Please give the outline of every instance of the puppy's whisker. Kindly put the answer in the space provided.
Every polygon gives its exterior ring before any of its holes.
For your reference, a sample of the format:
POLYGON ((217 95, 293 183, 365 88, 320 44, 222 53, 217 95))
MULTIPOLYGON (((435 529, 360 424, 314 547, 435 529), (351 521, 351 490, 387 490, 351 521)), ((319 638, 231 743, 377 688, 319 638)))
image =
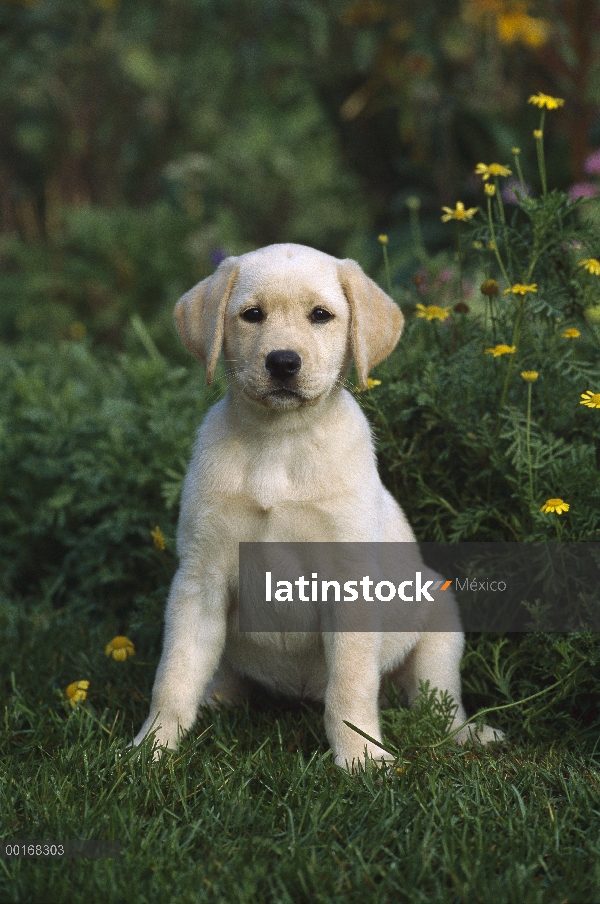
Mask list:
POLYGON ((348 379, 340 377, 335 380, 333 384, 336 387, 349 390, 350 392, 356 388, 354 386, 348 379))
POLYGON ((229 367, 224 370, 225 375, 228 376, 236 376, 243 371, 243 367, 241 366, 239 367, 229 367))

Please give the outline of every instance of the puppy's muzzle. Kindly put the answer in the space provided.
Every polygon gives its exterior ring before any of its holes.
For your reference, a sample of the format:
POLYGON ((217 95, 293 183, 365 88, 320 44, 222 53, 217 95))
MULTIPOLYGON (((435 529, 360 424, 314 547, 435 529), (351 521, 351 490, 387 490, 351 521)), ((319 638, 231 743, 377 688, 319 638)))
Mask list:
POLYGON ((285 382, 290 380, 297 374, 301 367, 302 362, 299 354, 292 350, 274 350, 267 354, 265 361, 265 368, 271 377, 276 380, 285 382))

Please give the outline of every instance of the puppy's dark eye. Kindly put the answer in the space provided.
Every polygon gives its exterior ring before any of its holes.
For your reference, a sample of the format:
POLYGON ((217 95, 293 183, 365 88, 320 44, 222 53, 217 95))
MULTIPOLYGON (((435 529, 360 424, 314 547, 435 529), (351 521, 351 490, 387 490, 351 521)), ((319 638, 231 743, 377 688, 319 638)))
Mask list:
POLYGON ((310 314, 310 318, 311 322, 316 323, 323 323, 328 321, 333 318, 333 315, 328 311, 320 307, 315 307, 310 314))
POLYGON ((243 311, 241 315, 244 320, 248 322, 255 323, 261 322, 264 318, 263 311, 258 307, 254 307, 243 311))

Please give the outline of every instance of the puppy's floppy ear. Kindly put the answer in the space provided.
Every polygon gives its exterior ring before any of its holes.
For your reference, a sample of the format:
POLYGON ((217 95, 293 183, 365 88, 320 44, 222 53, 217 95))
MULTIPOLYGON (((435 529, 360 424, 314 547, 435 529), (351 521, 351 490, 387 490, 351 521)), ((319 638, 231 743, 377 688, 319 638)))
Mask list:
POLYGON ((212 382, 223 339, 225 311, 239 268, 237 257, 228 257, 219 266, 213 275, 200 282, 180 299, 175 306, 174 313, 176 327, 184 345, 205 367, 207 385, 212 382))
POLYGON ((339 279, 351 309, 351 340, 354 359, 361 390, 366 389, 369 371, 388 356, 394 348, 400 336, 404 320, 399 307, 366 275, 355 261, 348 259, 340 262, 338 266, 339 279))

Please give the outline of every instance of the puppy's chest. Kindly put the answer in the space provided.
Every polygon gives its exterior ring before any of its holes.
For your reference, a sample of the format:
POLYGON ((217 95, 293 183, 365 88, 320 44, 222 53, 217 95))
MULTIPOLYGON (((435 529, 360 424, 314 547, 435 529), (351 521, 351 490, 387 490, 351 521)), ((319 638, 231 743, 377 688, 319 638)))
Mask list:
POLYGON ((305 454, 302 448, 293 450, 293 454, 281 447, 264 452, 241 450, 242 454, 223 457, 212 463, 219 473, 219 479, 214 481, 215 470, 205 485, 209 492, 204 497, 208 505, 202 508, 206 517, 210 511, 219 515, 219 522, 239 540, 260 541, 311 541, 317 537, 334 536, 340 510, 340 498, 345 499, 348 495, 331 474, 331 468, 317 457, 305 454))
POLYGON ((302 454, 302 450, 293 450, 283 444, 271 449, 237 449, 213 461, 211 470, 218 470, 219 480, 208 482, 217 488, 217 495, 227 499, 230 505, 235 505, 236 501, 245 507, 249 505, 264 513, 287 503, 306 502, 320 497, 326 485, 319 477, 319 468, 309 456, 302 454))
POLYGON ((298 463, 278 459, 270 455, 269 460, 256 461, 248 468, 246 479, 240 488, 241 496, 254 504, 259 511, 266 513, 286 503, 294 502, 301 498, 306 499, 312 495, 314 488, 307 485, 306 476, 302 467, 298 467, 298 463))

